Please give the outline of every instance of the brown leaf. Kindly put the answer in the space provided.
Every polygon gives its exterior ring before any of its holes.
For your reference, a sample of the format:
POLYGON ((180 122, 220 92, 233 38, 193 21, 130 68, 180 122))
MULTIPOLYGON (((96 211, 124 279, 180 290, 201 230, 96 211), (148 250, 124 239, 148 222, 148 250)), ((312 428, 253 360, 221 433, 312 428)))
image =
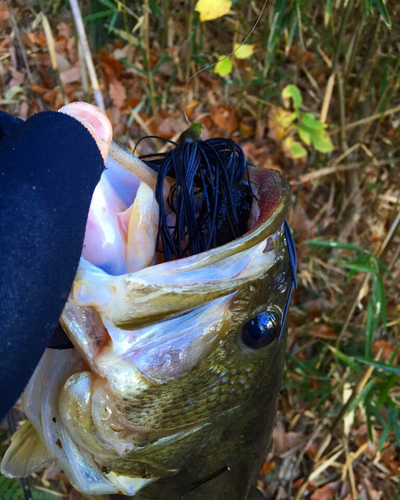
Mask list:
POLYGON ((217 126, 217 127, 230 134, 237 130, 238 126, 238 120, 236 115, 230 107, 226 106, 222 106, 218 107, 213 107, 210 111, 210 115, 213 121, 217 126))
POLYGON ((297 203, 295 211, 292 213, 291 222, 291 228, 297 232, 306 232, 308 233, 313 226, 313 222, 309 219, 305 210, 301 204, 297 203))
POLYGON ((64 85, 79 81, 80 79, 80 75, 79 68, 77 67, 73 67, 62 73, 60 73, 60 78, 64 85))
POLYGON ((47 43, 45 35, 43 31, 42 31, 38 33, 25 33, 23 38, 27 39, 31 46, 37 45, 43 48, 47 47, 47 43))
POLYGON ((44 87, 34 83, 32 83, 31 86, 32 91, 36 94, 41 95, 46 94, 44 93, 48 92, 48 89, 44 87))
POLYGON ((295 45, 292 44, 290 49, 289 52, 289 59, 299 66, 304 65, 302 64, 306 65, 314 61, 316 57, 317 56, 313 53, 308 51, 300 48, 295 45))
POLYGON ((389 359, 393 352, 395 348, 395 346, 389 342, 385 340, 378 340, 373 343, 372 350, 374 354, 375 354, 379 353, 377 352, 382 349, 382 360, 386 361, 389 359))
POLYGON ((332 500, 334 497, 335 493, 339 487, 341 482, 337 481, 336 482, 328 484, 316 490, 311 496, 311 500, 332 500))
POLYGON ((109 82, 111 82, 117 79, 121 76, 122 68, 122 63, 117 59, 112 56, 107 54, 103 51, 100 51, 99 56, 103 69, 107 78, 109 82))
POLYGON ((8 19, 9 15, 8 10, 6 5, 0 5, 0 22, 2 21, 6 21, 8 19))
POLYGON ((125 101, 126 97, 126 90, 125 88, 120 81, 116 80, 115 80, 110 83, 109 89, 109 93, 110 97, 113 102, 114 106, 119 109, 121 109, 125 101))
POLYGON ((312 299, 307 301, 303 304, 303 309, 311 316, 316 317, 320 317, 323 311, 329 312, 331 310, 335 307, 334 303, 326 299, 320 298, 316 299, 312 299))
POLYGON ((294 447, 300 443, 304 437, 304 433, 290 431, 288 432, 285 431, 282 422, 277 421, 273 431, 274 455, 280 457, 290 449, 294 447))
POLYGON ((317 324, 313 325, 313 326, 309 332, 309 335, 316 338, 325 339, 332 340, 330 339, 335 339, 338 337, 337 336, 333 330, 329 325, 324 324, 320 323, 322 324, 317 324))
POLYGON ((53 89, 46 92, 43 96, 44 100, 50 104, 54 106, 57 96, 59 92, 59 90, 57 87, 53 89))
POLYGON ((369 499, 367 500, 381 500, 382 498, 382 492, 377 491, 372 485, 370 481, 366 478, 362 479, 363 486, 364 486, 360 496, 361 496, 362 499, 364 497, 369 499), (363 494, 366 493, 365 495, 363 494))
POLYGON ((62 73, 68 71, 71 67, 71 65, 69 61, 64 55, 57 53, 56 56, 57 63, 59 72, 62 73))
POLYGON ((262 475, 266 475, 267 474, 275 468, 275 464, 274 462, 270 462, 266 461, 263 466, 260 472, 262 475))

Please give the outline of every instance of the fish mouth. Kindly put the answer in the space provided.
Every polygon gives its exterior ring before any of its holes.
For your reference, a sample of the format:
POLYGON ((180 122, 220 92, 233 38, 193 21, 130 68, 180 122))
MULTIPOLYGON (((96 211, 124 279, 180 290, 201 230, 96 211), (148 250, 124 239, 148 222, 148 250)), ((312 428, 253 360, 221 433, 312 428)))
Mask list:
MULTIPOLYGON (((247 233, 229 242, 198 254, 171 261, 158 263, 145 255, 138 270, 117 275, 110 274, 88 258, 87 253, 81 260, 71 295, 60 321, 65 331, 90 364, 102 352, 112 351, 122 357, 135 348, 142 351, 172 338, 177 342, 187 334, 187 343, 194 344, 190 324, 202 325, 201 344, 207 348, 195 350, 203 356, 219 338, 214 332, 224 330, 224 323, 230 322, 229 305, 232 295, 254 282, 272 269, 279 249, 275 249, 275 236, 282 228, 289 205, 289 186, 278 171, 250 166, 243 182, 250 182, 255 197, 252 204, 247 233), (160 333, 159 323, 163 324, 164 338, 160 333)), ((141 186, 146 183, 147 196, 151 197, 156 184, 157 174, 129 152, 114 144, 107 164, 109 177, 114 172, 121 177, 125 184, 127 195, 136 200, 141 186)), ((192 354, 186 369, 198 361, 200 354, 192 354)), ((115 361, 105 356, 103 360, 108 366, 115 361)), ((155 207, 152 203, 143 203, 150 211, 155 207)), ((150 356, 144 356, 141 364, 147 363, 150 356)), ((185 341, 179 349, 180 355, 185 349, 185 341)), ((168 369, 161 378, 169 378, 168 369)), ((155 244, 154 238, 150 243, 155 244)))
MULTIPOLYGON (((71 294, 61 318, 61 324, 74 344, 94 372, 107 378, 115 391, 121 394, 129 392, 133 380, 137 385, 143 378, 161 384, 178 378, 189 371, 214 350, 232 324, 231 304, 240 292, 259 280, 268 273, 274 273, 274 265, 281 249, 277 247, 289 204, 289 187, 278 171, 249 166, 249 173, 243 181, 250 182, 255 196, 250 215, 248 230, 244 235, 220 246, 192 256, 147 266, 136 271, 118 275, 108 273, 86 259, 82 258, 71 294)), ((124 166, 124 170, 133 175, 136 185, 146 182, 149 189, 155 186, 154 172, 127 151, 115 147, 110 160, 124 166)))

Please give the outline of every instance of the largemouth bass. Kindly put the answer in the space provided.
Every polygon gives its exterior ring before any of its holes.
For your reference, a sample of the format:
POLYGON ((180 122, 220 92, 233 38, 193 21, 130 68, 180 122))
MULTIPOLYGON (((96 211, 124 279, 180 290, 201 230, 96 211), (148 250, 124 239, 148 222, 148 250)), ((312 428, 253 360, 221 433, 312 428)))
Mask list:
POLYGON ((165 262, 155 252, 159 210, 154 194, 158 175, 141 161, 114 144, 101 180, 94 193, 87 224, 83 254, 71 293, 60 321, 76 349, 47 350, 24 392, 23 403, 28 420, 13 437, 0 469, 7 476, 25 477, 55 460, 64 471, 74 487, 85 495, 129 495, 137 500, 230 499, 242 500, 253 497, 258 472, 265 458, 275 414, 283 367, 286 338, 285 320, 293 277, 290 237, 285 222, 289 205, 289 187, 279 172, 250 166, 247 180, 255 194, 246 233, 235 240, 196 255, 165 262))

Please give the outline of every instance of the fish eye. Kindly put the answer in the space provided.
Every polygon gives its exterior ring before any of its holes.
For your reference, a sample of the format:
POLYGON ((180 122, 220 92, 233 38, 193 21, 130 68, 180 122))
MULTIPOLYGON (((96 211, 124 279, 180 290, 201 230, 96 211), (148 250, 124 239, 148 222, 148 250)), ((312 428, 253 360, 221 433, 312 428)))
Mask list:
POLYGON ((242 331, 241 337, 243 342, 250 348, 256 349, 267 346, 271 343, 278 337, 280 330, 280 320, 277 313, 273 311, 265 311, 254 318, 245 325, 242 331))

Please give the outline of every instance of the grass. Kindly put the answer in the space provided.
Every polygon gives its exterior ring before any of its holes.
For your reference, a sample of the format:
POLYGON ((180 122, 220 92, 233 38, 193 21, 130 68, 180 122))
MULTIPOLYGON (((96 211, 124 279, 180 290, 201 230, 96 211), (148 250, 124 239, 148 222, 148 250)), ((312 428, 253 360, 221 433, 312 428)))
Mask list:
MULTIPOLYGON (((233 71, 223 78, 214 74, 212 68, 199 74, 185 87, 190 76, 232 51, 232 46, 245 38, 260 15, 261 3, 244 0, 234 1, 229 15, 202 24, 193 9, 196 2, 87 0, 80 3, 104 100, 117 137, 128 146, 150 131, 173 139, 184 126, 182 105, 192 121, 201 121, 207 136, 228 135, 242 143, 250 162, 281 169, 292 186, 293 202, 291 221, 299 253, 299 289, 294 295, 290 317, 288 358, 272 449, 258 483, 267 498, 324 500, 345 499, 393 500, 399 497, 400 448, 399 307, 399 252, 398 215, 400 206, 399 163, 400 154, 399 103, 400 69, 400 6, 396 0, 268 0, 262 20, 247 42, 254 45, 254 54, 245 61, 233 58, 233 71), (289 112, 280 95, 288 85, 294 85, 302 92, 301 115, 309 113, 325 123, 335 150, 323 154, 306 144, 307 157, 294 158, 285 145, 280 118, 289 112), (116 97, 123 91, 127 94, 121 104, 116 97)), ((60 84, 48 62, 48 50, 37 15, 40 11, 47 16, 60 53, 74 69, 79 61, 67 0, 42 0, 13 11, 13 16, 3 21, 7 29, 13 26, 14 37, 0 36, 0 63, 2 67, 0 107, 24 118, 41 109, 57 109, 66 99, 91 98, 91 88, 78 80, 60 84), (71 29, 69 46, 65 38, 62 23, 71 29), (32 78, 27 77, 23 54, 32 69, 32 78), (22 77, 11 73, 15 60, 22 77), (15 24, 22 34, 19 44, 15 24)), ((64 69, 57 68, 64 82, 64 69)))

